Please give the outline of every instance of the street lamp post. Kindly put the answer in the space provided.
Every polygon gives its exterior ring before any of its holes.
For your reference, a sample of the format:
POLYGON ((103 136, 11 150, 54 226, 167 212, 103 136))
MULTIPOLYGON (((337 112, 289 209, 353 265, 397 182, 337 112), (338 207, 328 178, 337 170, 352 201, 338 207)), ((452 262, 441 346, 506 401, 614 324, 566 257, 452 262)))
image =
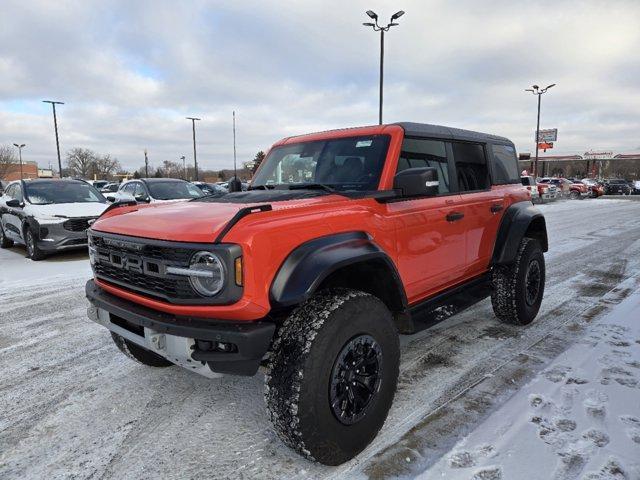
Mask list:
POLYGON ((21 151, 26 145, 24 144, 19 144, 15 143, 13 144, 19 151, 20 171, 20 178, 22 181, 23 177, 23 165, 21 151))
POLYGON ((194 178, 197 182, 198 178, 198 167, 197 163, 196 146, 195 125, 195 121, 200 121, 201 119, 200 118, 192 117, 187 117, 185 118, 192 121, 193 146, 194 160, 194 178))
POLYGON ((392 15, 390 23, 385 26, 380 26, 378 23, 378 15, 371 10, 366 11, 366 13, 370 18, 374 20, 374 23, 367 22, 362 25, 372 27, 375 32, 380 31, 380 63, 379 86, 379 124, 382 124, 383 102, 383 84, 384 62, 384 34, 393 26, 400 25, 393 22, 406 13, 403 11, 399 11, 392 15))
POLYGON ((49 103, 52 105, 54 121, 55 136, 56 138, 57 155, 59 167, 59 173, 61 179, 62 177, 62 171, 60 151, 58 131, 56 111, 56 104, 64 105, 64 102, 54 101, 48 100, 44 100, 43 103, 49 103))
POLYGON ((183 161, 183 164, 184 180, 187 180, 186 160, 186 158, 184 155, 179 158, 183 161))
POLYGON ((534 85, 529 89, 525 89, 538 97, 537 102, 537 123, 535 141, 536 149, 534 165, 534 176, 538 176, 538 169, 539 147, 540 116, 541 106, 541 98, 542 94, 546 93, 548 89, 556 85, 557 84, 551 84, 541 89, 538 85, 534 85))
POLYGON ((149 178, 148 165, 149 165, 148 158, 148 154, 147 149, 144 149, 145 167, 145 178, 149 178))

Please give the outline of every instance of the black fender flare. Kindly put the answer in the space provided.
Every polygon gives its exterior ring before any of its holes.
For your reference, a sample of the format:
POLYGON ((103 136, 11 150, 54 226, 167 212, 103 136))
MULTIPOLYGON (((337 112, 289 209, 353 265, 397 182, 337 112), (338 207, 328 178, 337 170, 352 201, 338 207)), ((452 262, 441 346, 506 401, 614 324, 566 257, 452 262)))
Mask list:
POLYGON ((398 310, 406 309, 407 305, 406 293, 395 265, 386 252, 376 245, 367 233, 359 231, 342 233, 317 238, 304 243, 294 249, 287 257, 277 272, 270 289, 270 300, 273 308, 283 308, 297 305, 310 298, 321 284, 328 276, 342 268, 359 263, 372 262, 382 262, 391 276, 388 280, 390 289, 395 286, 398 290, 398 310))
POLYGON ((492 265, 509 264, 515 260, 518 249, 524 236, 528 234, 540 241, 542 248, 544 252, 548 251, 548 242, 546 224, 543 214, 529 201, 523 201, 513 204, 508 207, 503 216, 497 234, 492 259, 492 265))

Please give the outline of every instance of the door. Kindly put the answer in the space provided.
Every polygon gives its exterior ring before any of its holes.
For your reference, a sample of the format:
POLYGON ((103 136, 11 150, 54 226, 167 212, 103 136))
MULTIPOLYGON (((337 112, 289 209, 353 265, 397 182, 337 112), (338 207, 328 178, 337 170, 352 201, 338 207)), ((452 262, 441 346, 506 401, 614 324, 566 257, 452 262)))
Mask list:
POLYGON ((451 151, 453 156, 461 206, 465 210, 466 248, 466 258, 464 272, 464 277, 468 278, 483 272, 488 268, 493 251, 496 235, 505 206, 503 193, 504 187, 498 186, 492 188, 487 157, 486 146, 482 144, 453 141, 451 145, 451 151))
POLYGON ((451 165, 447 156, 446 145, 443 141, 412 138, 405 138, 398 163, 397 172, 410 168, 425 167, 434 167, 438 170, 439 190, 438 196, 396 201, 387 204, 387 214, 394 222, 396 233, 396 245, 397 265, 404 284, 409 303, 414 303, 443 289, 455 282, 465 261, 465 236, 463 224, 464 212, 459 196, 454 191, 451 184, 451 165))
MULTIPOLYGON (((22 220, 24 216, 23 207, 8 207, 7 205, 6 212, 2 216, 3 228, 8 237, 22 242, 22 231, 21 233, 22 220)), ((17 183, 10 186, 7 190, 6 195, 12 199, 19 200, 23 206, 24 200, 21 185, 17 183)))

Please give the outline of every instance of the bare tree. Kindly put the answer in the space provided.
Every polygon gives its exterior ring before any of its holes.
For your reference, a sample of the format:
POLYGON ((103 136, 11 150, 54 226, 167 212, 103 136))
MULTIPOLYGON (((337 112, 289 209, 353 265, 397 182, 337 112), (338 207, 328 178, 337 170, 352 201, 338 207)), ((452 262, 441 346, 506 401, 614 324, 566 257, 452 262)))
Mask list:
POLYGON ((96 162, 98 158, 97 154, 90 149, 78 148, 74 148, 68 152, 66 161, 68 170, 74 175, 84 178, 88 178, 95 170, 96 162))
POLYGON ((94 163, 94 171, 99 178, 104 179, 110 179, 112 175, 121 169, 120 162, 115 158, 113 158, 108 154, 101 156, 97 156, 94 163))
POLYGON ((4 178, 7 174, 12 168, 12 164, 16 164, 17 159, 14 153, 14 149, 8 145, 0 145, 0 179, 4 178))

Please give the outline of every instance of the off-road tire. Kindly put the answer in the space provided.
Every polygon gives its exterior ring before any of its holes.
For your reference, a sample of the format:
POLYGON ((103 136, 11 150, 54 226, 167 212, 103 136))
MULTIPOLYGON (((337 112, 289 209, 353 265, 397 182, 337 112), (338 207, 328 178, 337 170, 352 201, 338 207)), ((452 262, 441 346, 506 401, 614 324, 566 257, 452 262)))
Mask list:
POLYGON ((13 247, 14 243, 13 241, 6 237, 2 226, 0 221, 0 248, 4 249, 13 247))
POLYGON ((120 351, 133 360, 148 366, 155 367, 169 367, 175 365, 154 352, 145 349, 127 340, 118 334, 111 332, 112 339, 120 351))
POLYGON ((36 237, 31 228, 25 227, 24 231, 24 235, 25 245, 27 253, 27 257, 34 261, 38 261, 42 260, 46 258, 46 254, 39 248, 36 241, 36 237))
POLYGON ((545 266, 543 253, 540 244, 537 240, 525 237, 520 244, 515 261, 508 265, 495 265, 492 275, 493 290, 491 295, 491 299, 494 312, 498 319, 506 323, 517 325, 526 325, 531 323, 537 315, 544 294, 545 274, 545 266), (535 301, 528 303, 527 298, 527 274, 530 269, 535 269, 532 262, 537 262, 540 276, 539 289, 535 301))
POLYGON ((353 458, 373 440, 385 421, 396 390, 400 357, 398 335, 389 310, 378 298, 360 291, 345 289, 332 289, 320 292, 294 310, 280 328, 273 343, 265 377, 265 401, 275 430, 284 443, 307 458, 328 465, 338 465, 353 458), (352 340, 364 335, 371 336, 381 348, 382 356, 378 386, 361 418, 349 426, 342 423, 332 408, 330 399, 331 379, 340 355, 352 340))

